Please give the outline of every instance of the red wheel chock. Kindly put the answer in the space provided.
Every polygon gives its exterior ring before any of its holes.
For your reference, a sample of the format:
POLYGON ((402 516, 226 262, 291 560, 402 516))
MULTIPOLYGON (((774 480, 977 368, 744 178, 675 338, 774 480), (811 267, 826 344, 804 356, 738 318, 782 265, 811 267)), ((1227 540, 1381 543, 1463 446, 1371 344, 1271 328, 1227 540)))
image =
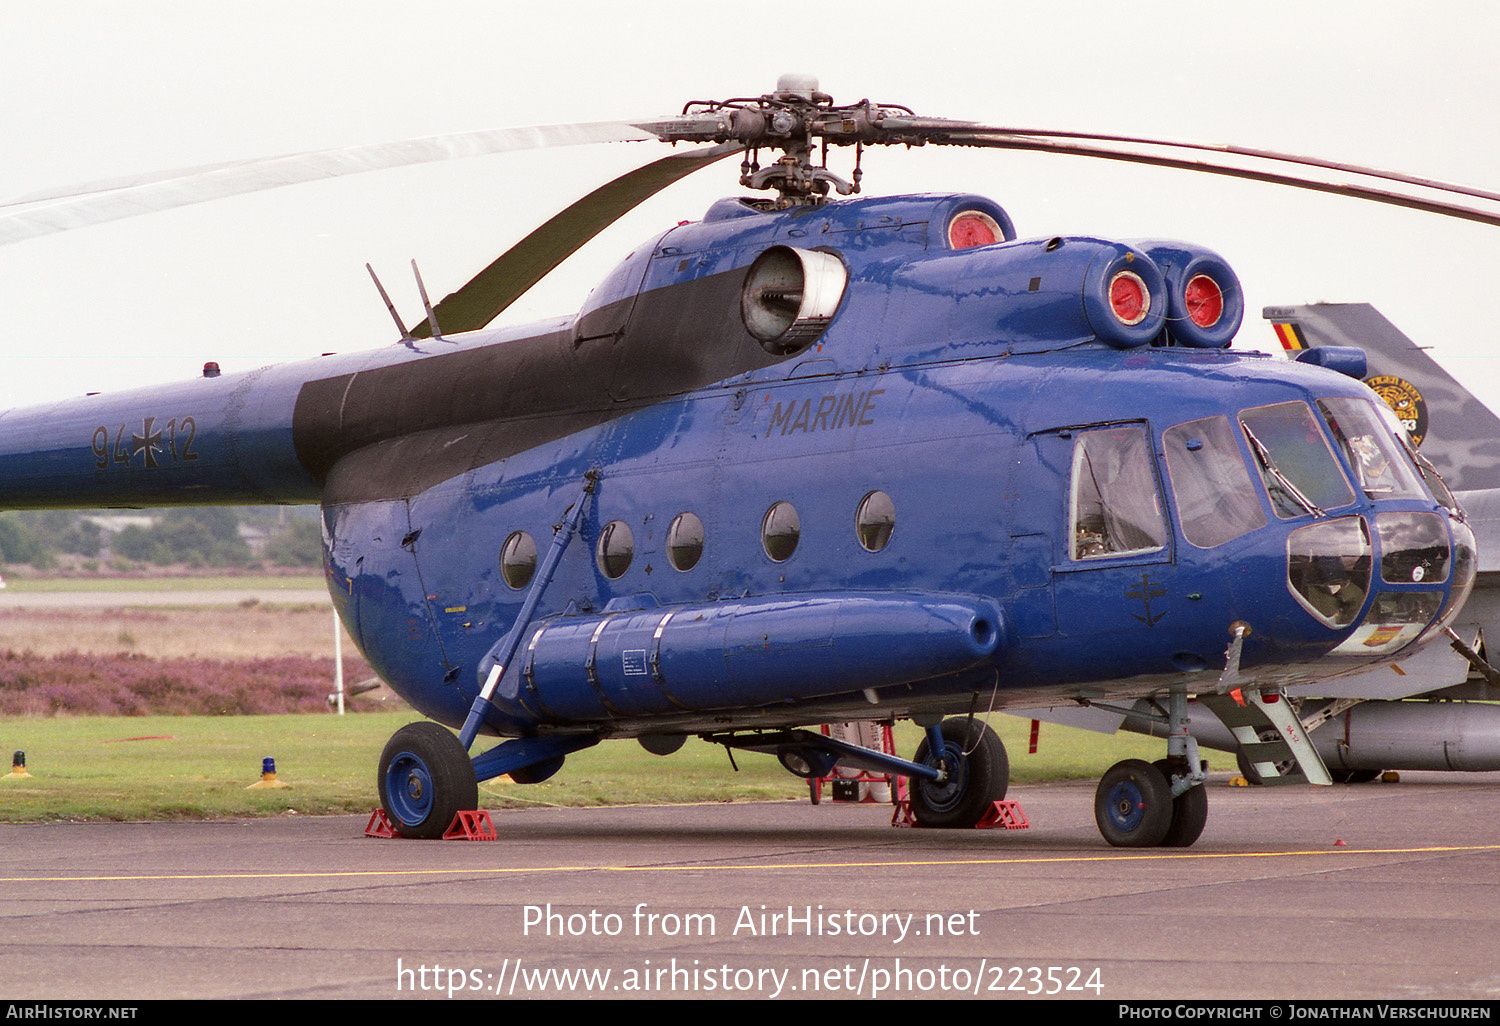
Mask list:
POLYGON ((380 806, 373 810, 365 831, 365 836, 380 838, 395 838, 399 836, 389 818, 380 806))
POLYGON ((1006 829, 1029 829, 1029 822, 1018 802, 1007 800, 993 802, 991 808, 974 828, 979 829, 1002 827, 1006 829))
MULTIPOLYGON (((1029 829, 1029 822, 1018 802, 1007 800, 993 802, 991 807, 974 826, 974 829, 989 829, 1002 827, 1006 829, 1029 829)), ((914 827, 920 826, 915 817, 909 799, 902 799, 896 802, 891 826, 914 827)))
POLYGON ((486 810, 468 810, 458 812, 453 822, 443 836, 444 840, 452 839, 493 841, 499 839, 486 810))
MULTIPOLYGON (((483 840, 497 840, 498 836, 486 810, 468 810, 458 812, 442 839, 483 840)), ((396 838, 400 836, 393 824, 382 808, 378 807, 373 810, 365 831, 365 836, 380 838, 396 838)))

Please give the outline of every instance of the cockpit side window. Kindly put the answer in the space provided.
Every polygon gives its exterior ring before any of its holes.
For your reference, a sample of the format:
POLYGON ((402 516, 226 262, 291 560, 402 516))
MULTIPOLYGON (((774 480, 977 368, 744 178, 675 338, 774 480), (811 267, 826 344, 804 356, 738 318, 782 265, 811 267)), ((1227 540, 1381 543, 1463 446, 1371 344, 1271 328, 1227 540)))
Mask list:
POLYGON ((1240 420, 1276 515, 1284 519, 1317 514, 1353 503, 1355 496, 1329 445, 1320 423, 1306 403, 1294 401, 1240 411, 1240 420))
POLYGON ((1185 539, 1196 547, 1212 548, 1264 526, 1267 521, 1228 417, 1219 415, 1174 426, 1162 434, 1170 484, 1185 539))
POLYGON ((1075 561, 1154 552, 1165 547, 1167 535, 1146 432, 1140 425, 1123 425, 1083 432, 1075 438, 1071 475, 1070 554, 1075 561))
POLYGON ((1334 398, 1321 400, 1318 404, 1365 494, 1372 499, 1422 499, 1426 496, 1415 469, 1370 402, 1362 399, 1334 398))
POLYGON ((1371 402, 1380 418, 1395 437, 1415 466, 1432 497, 1459 519, 1464 519, 1465 515, 1462 507, 1433 464, 1420 451, 1404 423, 1393 409, 1383 401, 1371 402))

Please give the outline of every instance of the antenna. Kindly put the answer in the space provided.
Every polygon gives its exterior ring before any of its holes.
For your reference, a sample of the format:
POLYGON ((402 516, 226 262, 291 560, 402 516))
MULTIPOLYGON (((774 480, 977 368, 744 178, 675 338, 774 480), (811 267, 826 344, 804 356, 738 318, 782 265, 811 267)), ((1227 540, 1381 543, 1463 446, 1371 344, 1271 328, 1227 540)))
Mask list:
POLYGON ((409 343, 413 341, 413 337, 400 318, 388 294, 378 278, 371 265, 367 262, 366 267, 384 303, 400 333, 402 343, 409 343))
POLYGON ((411 265, 416 281, 427 315, 427 322, 431 328, 431 337, 436 340, 442 340, 441 330, 426 290, 415 260, 413 258, 411 265))

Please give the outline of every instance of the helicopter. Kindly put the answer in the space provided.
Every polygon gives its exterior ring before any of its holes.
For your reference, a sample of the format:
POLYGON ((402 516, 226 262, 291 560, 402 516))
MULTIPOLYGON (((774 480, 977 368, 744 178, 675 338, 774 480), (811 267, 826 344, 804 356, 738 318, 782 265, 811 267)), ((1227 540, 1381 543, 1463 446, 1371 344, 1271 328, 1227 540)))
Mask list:
POLYGON ((864 150, 880 146, 958 145, 1071 153, 1296 185, 1500 225, 1500 217, 1464 203, 1500 196, 1399 175, 1260 151, 999 127, 923 116, 896 104, 835 104, 810 76, 786 76, 766 95, 687 103, 678 115, 642 121, 510 130, 219 167, 60 191, 0 208, 0 242, 314 177, 528 146, 643 139, 686 145, 580 198, 435 305, 417 274, 426 318, 409 328, 371 270, 400 338, 383 348, 229 374, 210 363, 197 381, 80 398, 0 416, 0 506, 11 508, 269 503, 319 504, 327 581, 337 613, 375 672, 427 719, 396 731, 376 768, 382 808, 401 836, 435 838, 478 802, 477 782, 506 774, 521 784, 549 779, 572 753, 618 738, 668 757, 693 735, 733 750, 771 754, 794 775, 823 777, 836 766, 903 776, 919 826, 971 828, 1008 793, 1008 758, 986 715, 1061 704, 1107 710, 1150 698, 1169 742, 1162 761, 1125 760, 1104 773, 1095 795, 1096 825, 1111 846, 1191 846, 1207 824, 1206 772, 1190 724, 1189 699, 1218 716, 1248 760, 1270 773, 1283 762, 1318 784, 1330 776, 1285 697, 1432 643, 1458 617, 1476 575, 1477 549, 1461 508, 1361 379, 1364 359, 1353 347, 1320 347, 1294 363, 1229 348, 1244 315, 1239 279, 1224 258, 1197 243, 1059 236, 1022 239, 1002 206, 976 194, 861 196, 864 150), (675 180, 736 154, 748 196, 728 198, 635 248, 570 317, 515 327, 487 327, 524 292, 610 222, 675 180), (809 730, 823 722, 914 720, 925 736, 910 760, 809 730), (1245 165, 1239 158, 1360 174, 1376 184, 1331 183, 1245 165), (854 148, 852 174, 829 168, 832 147, 854 148), (503 739, 472 757, 481 736, 503 739))

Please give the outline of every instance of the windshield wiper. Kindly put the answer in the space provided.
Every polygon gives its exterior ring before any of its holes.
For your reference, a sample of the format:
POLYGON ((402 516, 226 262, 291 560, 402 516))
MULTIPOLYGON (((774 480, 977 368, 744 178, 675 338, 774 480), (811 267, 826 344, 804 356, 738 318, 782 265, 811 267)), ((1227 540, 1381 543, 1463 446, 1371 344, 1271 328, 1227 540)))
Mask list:
POLYGON ((1325 512, 1316 505, 1279 470, 1266 447, 1255 435, 1248 425, 1241 422, 1241 426, 1252 448, 1265 471, 1271 475, 1291 498, 1307 512, 1315 516, 1326 516, 1325 512))
POLYGON ((1411 445, 1409 438, 1402 436, 1397 436, 1404 450, 1416 465, 1419 473, 1438 503, 1446 508, 1459 522, 1465 522, 1467 518, 1466 514, 1456 497, 1432 462, 1411 445))

